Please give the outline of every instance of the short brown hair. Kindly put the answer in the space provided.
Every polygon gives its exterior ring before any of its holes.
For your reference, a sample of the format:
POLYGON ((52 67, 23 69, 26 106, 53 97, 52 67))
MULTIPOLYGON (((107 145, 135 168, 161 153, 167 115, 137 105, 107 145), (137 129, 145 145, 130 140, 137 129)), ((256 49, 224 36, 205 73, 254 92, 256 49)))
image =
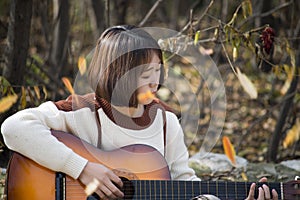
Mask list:
POLYGON ((105 99, 114 105, 119 106, 123 106, 136 107, 138 103, 136 93, 138 77, 140 76, 145 68, 144 65, 150 62, 154 54, 158 55, 162 65, 161 70, 160 85, 164 81, 164 76, 162 52, 158 44, 150 34, 140 28, 129 25, 122 26, 114 26, 104 31, 98 40, 91 62, 88 73, 89 80, 92 88, 95 92, 97 96, 105 99), (121 84, 116 85, 119 80, 121 84), (113 95, 118 95, 113 97, 113 95))

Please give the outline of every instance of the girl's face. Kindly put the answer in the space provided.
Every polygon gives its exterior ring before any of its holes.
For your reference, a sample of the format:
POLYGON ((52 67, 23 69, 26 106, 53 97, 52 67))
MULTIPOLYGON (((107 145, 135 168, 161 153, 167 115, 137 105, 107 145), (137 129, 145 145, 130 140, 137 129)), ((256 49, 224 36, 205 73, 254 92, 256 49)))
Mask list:
MULTIPOLYGON (((138 87, 137 92, 138 97, 140 95, 148 94, 148 97, 150 92, 151 95, 150 96, 154 96, 157 91, 159 83, 160 76, 161 70, 161 61, 157 55, 155 53, 154 55, 151 60, 151 61, 142 73, 140 77, 138 79, 138 87)), ((150 97, 151 98, 144 98, 141 102, 139 99, 139 103, 145 105, 146 105, 152 102, 153 98, 150 97)))

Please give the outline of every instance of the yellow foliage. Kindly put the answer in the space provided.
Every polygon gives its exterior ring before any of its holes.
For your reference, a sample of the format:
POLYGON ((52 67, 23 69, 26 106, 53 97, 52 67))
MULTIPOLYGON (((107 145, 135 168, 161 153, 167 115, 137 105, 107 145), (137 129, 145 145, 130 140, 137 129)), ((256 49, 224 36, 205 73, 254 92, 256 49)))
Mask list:
POLYGON ((41 98, 40 93, 39 87, 38 86, 34 86, 34 90, 37 97, 39 100, 41 98))
POLYGON ((71 94, 75 94, 75 92, 73 88, 71 83, 67 77, 63 77, 62 80, 67 89, 71 94))
POLYGON ((227 136, 224 136, 222 140, 224 151, 226 155, 234 166, 236 165, 236 158, 235 160, 236 155, 234 147, 227 136))
POLYGON ((300 121, 298 118, 296 122, 293 126, 287 133, 287 134, 283 142, 283 147, 286 148, 290 146, 294 143, 300 139, 300 121))
POLYGON ((146 102, 151 99, 154 99, 155 97, 155 96, 149 89, 147 92, 138 94, 138 95, 137 97, 139 102, 141 103, 146 102))
POLYGON ((5 97, 3 97, 0 101, 0 113, 2 113, 6 111, 17 101, 18 97, 16 94, 12 94, 14 95, 9 95, 5 97))
POLYGON ((287 91, 289 88, 292 81, 293 77, 295 73, 295 66, 292 66, 284 65, 284 69, 287 74, 287 79, 286 79, 284 84, 280 91, 280 92, 283 96, 287 91))
POLYGON ((82 56, 81 55, 78 59, 78 66, 80 74, 83 75, 86 71, 87 67, 87 63, 85 58, 82 56))

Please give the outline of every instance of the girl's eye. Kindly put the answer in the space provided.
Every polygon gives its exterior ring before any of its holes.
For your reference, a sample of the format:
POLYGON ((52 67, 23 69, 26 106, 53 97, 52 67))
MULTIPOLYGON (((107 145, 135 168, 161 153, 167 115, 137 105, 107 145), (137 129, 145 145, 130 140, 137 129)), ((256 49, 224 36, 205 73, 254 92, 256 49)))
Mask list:
POLYGON ((146 79, 150 78, 150 76, 141 76, 142 79, 146 79))

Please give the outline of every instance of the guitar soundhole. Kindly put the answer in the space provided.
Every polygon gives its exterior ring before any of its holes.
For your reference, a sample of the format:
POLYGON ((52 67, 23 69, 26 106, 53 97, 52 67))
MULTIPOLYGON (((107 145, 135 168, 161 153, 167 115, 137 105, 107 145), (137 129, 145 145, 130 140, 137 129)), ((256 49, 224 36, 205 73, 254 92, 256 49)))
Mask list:
MULTIPOLYGON (((133 199, 134 193, 134 186, 131 181, 126 178, 122 177, 121 178, 121 179, 123 183, 123 188, 121 188, 121 190, 124 194, 124 198, 122 199, 133 199)), ((95 193, 94 193, 86 198, 88 199, 86 200, 100 200, 100 197, 95 193)))

